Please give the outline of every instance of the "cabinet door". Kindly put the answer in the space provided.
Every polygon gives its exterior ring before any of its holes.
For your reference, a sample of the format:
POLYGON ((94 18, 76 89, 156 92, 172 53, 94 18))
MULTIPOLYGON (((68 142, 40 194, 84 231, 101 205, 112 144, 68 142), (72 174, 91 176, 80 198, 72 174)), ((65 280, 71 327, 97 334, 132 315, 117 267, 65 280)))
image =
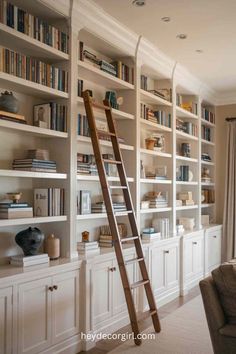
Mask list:
POLYGON ((9 354, 11 353, 12 331, 12 289, 11 287, 3 289, 0 289, 0 343, 0 354, 9 354))
POLYGON ((164 249, 165 265, 165 270, 166 286, 168 289, 178 285, 179 281, 179 248, 177 244, 176 244, 172 246, 168 246, 168 249, 164 249))
POLYGON ((191 237, 190 239, 184 240, 184 278, 186 279, 191 278, 194 274, 193 254, 193 249, 194 251, 193 244, 193 240, 191 237))
POLYGON ((68 272, 55 276, 54 275, 52 283, 54 287, 52 294, 52 339, 53 345, 68 338, 78 333, 79 331, 79 270, 68 272))
MULTIPOLYGON (((112 273, 113 279, 112 294, 113 304, 112 309, 113 307, 113 315, 118 314, 123 312, 127 312, 127 306, 125 298, 124 291, 121 279, 119 270, 118 265, 116 261, 113 262, 115 270, 112 273)), ((135 281, 135 270, 136 268, 135 263, 126 266, 127 271, 130 284, 134 283, 135 281)), ((126 255, 125 260, 132 259, 135 257, 135 253, 131 255, 127 256, 126 255)), ((134 302, 135 300, 135 293, 134 295, 134 302)))
POLYGON ((103 321, 109 319, 112 315, 112 272, 111 270, 113 266, 112 260, 99 263, 95 264, 92 270, 92 280, 91 284, 92 290, 92 297, 91 301, 93 310, 92 312, 93 324, 96 326, 103 321))
POLYGON ((193 251, 193 268, 194 274, 198 274, 203 272, 203 268, 204 264, 203 259, 203 239, 201 238, 199 238, 192 241, 193 251))
POLYGON ((211 231, 207 236, 206 234, 208 245, 207 244, 208 253, 207 251, 208 263, 208 271, 211 271, 221 263, 221 230, 217 230, 215 231, 211 231))
POLYGON ((165 281, 165 256, 164 249, 161 247, 153 247, 150 252, 151 252, 150 259, 150 277, 153 291, 155 296, 160 293, 164 291, 166 286, 165 281))
POLYGON ((26 283, 19 285, 18 292, 18 353, 35 354, 49 347, 51 343, 51 312, 52 292, 48 290, 51 285, 51 277, 46 278, 26 283))

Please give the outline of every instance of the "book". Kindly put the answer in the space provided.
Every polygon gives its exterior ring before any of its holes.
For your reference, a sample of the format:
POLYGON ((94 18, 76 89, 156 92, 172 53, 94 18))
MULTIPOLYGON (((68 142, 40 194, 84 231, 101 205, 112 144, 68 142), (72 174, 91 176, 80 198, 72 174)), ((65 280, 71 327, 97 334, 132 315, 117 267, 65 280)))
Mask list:
POLYGON ((34 125, 42 128, 65 132, 67 131, 67 112, 68 110, 66 105, 64 105, 57 103, 53 102, 49 102, 44 104, 34 105, 34 116, 33 123, 34 125))
POLYGON ((17 114, 13 113, 0 110, 0 118, 5 118, 3 117, 11 119, 12 118, 14 120, 21 121, 25 122, 25 117, 22 115, 17 114))
POLYGON ((53 216, 57 216, 64 215, 64 189, 56 188, 36 188, 38 189, 34 189, 34 212, 35 216, 42 217, 53 216))
POLYGON ((49 259, 50 260, 47 254, 41 254, 43 255, 27 256, 29 257, 21 256, 12 256, 10 260, 10 264, 16 266, 22 266, 24 267, 36 265, 47 263, 49 263, 49 259))
POLYGON ((0 211, 0 219, 11 219, 28 218, 32 218, 33 216, 33 208, 31 207, 24 207, 20 208, 5 208, 7 209, 1 208, 0 211))

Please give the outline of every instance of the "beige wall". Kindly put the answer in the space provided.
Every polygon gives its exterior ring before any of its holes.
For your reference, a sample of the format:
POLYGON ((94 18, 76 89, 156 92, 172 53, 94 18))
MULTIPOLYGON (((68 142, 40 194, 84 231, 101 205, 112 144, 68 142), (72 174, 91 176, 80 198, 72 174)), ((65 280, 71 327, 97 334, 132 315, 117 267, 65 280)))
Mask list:
POLYGON ((219 106, 216 109, 216 187, 216 219, 218 223, 222 223, 223 219, 224 198, 225 180, 225 174, 226 152, 227 126, 225 119, 227 117, 236 117, 236 104, 233 105, 219 106))

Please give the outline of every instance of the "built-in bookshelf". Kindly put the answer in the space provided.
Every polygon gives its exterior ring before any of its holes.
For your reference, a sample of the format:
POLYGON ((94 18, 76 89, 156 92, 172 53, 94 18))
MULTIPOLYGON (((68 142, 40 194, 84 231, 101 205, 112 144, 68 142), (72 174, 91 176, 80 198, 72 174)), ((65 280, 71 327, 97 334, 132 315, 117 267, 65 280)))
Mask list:
MULTIPOLYGON (((110 99, 120 140, 120 144, 136 213, 140 235, 144 228, 150 227, 160 219, 169 220, 169 238, 176 234, 176 225, 180 217, 195 218, 195 229, 201 229, 201 214, 210 216, 210 221, 214 221, 215 215, 214 191, 215 187, 215 109, 211 100, 199 96, 199 90, 179 82, 179 78, 171 71, 166 71, 156 62, 151 62, 145 51, 135 52, 134 48, 121 44, 106 37, 105 33, 96 33, 91 26, 70 29, 68 25, 68 18, 42 4, 41 17, 49 24, 66 34, 66 46, 72 50, 61 50, 38 39, 31 27, 30 34, 18 30, 15 25, 0 22, 0 49, 8 48, 11 53, 20 53, 23 58, 34 58, 45 64, 39 64, 48 70, 47 74, 54 72, 54 67, 63 72, 68 72, 68 76, 62 86, 54 85, 46 74, 46 80, 30 80, 29 76, 17 74, 13 64, 11 71, 0 64, 0 91, 11 90, 20 103, 19 113, 26 118, 27 124, 22 124, 7 120, 0 119, 0 177, 1 181, 0 194, 1 199, 7 192, 22 192, 22 199, 33 205, 34 188, 63 188, 65 192, 65 215, 8 220, 0 219, 1 234, 9 235, 11 242, 18 231, 31 225, 39 226, 46 235, 53 232, 60 237, 62 255, 72 257, 77 256, 76 242, 81 240, 81 232, 89 231, 91 240, 99 240, 99 227, 108 223, 106 212, 82 214, 79 208, 79 199, 80 191, 89 191, 92 204, 100 202, 102 193, 99 178, 93 165, 88 173, 77 173, 77 154, 93 155, 91 140, 86 130, 79 127, 79 116, 85 116, 85 112, 81 90, 90 90, 94 99, 101 102, 106 96, 110 99), (34 125, 34 106, 46 104, 51 102, 67 106, 67 126, 64 132, 34 125), (27 149, 48 149, 51 159, 57 163, 57 172, 51 173, 13 170, 11 166, 13 160, 23 158, 27 149), (179 194, 191 192, 194 204, 179 205, 179 194), (211 176, 202 180, 203 169, 211 176), (201 197, 205 192, 205 199, 201 197)), ((112 153, 111 142, 100 137, 102 153, 109 155, 112 153)), ((103 112, 96 110, 95 114, 98 124, 105 129, 105 117, 103 112)), ((110 171, 108 181, 115 188, 118 184, 119 180, 115 171, 110 171)), ((120 211, 117 215, 122 223, 128 224, 126 211, 120 211)), ((26 13, 30 12, 29 6, 22 1, 18 1, 18 6, 22 5, 26 13)), ((5 257, 6 251, 3 246, 0 257, 5 257)), ((19 251, 13 247, 10 256, 19 251)), ((114 188, 113 194, 121 193, 114 188)))

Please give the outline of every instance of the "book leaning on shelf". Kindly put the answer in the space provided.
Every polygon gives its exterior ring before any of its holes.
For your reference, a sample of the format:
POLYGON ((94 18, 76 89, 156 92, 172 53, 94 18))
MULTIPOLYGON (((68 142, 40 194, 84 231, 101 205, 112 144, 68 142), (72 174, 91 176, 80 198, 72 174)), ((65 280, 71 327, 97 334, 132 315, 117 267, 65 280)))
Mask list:
POLYGON ((14 29, 31 37, 56 49, 65 53, 68 53, 69 42, 69 38, 67 34, 61 31, 53 26, 49 24, 45 21, 36 17, 20 8, 4 0, 0 0, 0 22, 14 29))
POLYGON ((38 189, 34 189, 34 212, 35 216, 40 217, 55 216, 59 216, 64 215, 64 189, 56 188, 36 188, 38 189))
POLYGON ((68 92, 68 72, 52 65, 45 63, 41 61, 11 50, 7 48, 0 46, 0 71, 14 76, 55 89, 64 92, 68 92))

